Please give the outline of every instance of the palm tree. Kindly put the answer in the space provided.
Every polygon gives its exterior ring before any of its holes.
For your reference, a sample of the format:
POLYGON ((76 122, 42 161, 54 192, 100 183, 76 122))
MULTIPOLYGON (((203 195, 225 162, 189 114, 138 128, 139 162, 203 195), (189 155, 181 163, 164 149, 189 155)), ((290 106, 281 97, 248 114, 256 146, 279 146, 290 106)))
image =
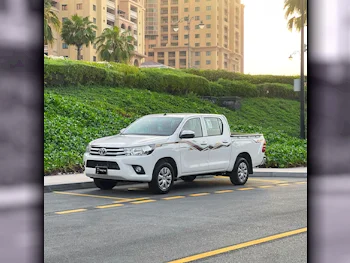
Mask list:
MULTIPOLYGON (((288 28, 291 32, 294 27, 297 31, 300 31, 301 27, 301 0, 285 0, 284 2, 285 18, 288 19, 288 28)), ((304 8, 304 23, 303 27, 307 25, 307 0, 303 0, 304 8)))
POLYGON ((52 1, 50 0, 44 0, 44 45, 53 44, 55 39, 53 36, 53 30, 51 29, 55 29, 57 33, 58 32, 59 32, 61 24, 59 19, 57 15, 52 9, 52 1))
POLYGON ((135 40, 131 33, 131 31, 127 31, 120 33, 120 29, 115 25, 112 29, 108 28, 104 29, 102 33, 96 40, 97 50, 99 53, 101 59, 107 61, 119 62, 124 63, 128 63, 134 52, 134 47, 133 43, 135 40))
POLYGON ((96 32, 97 26, 93 22, 89 21, 89 17, 81 17, 77 15, 73 15, 71 19, 66 19, 63 23, 61 36, 63 41, 68 45, 72 45, 76 46, 77 50, 77 60, 79 60, 81 56, 80 55, 81 50, 84 44, 88 48, 89 44, 94 42, 96 36, 96 32))

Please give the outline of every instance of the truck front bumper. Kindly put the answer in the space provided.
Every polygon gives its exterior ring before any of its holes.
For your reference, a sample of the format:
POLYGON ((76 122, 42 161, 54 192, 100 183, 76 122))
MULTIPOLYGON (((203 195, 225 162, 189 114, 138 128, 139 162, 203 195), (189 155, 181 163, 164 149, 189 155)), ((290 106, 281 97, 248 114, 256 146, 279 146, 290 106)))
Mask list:
POLYGON ((88 153, 84 153, 84 167, 85 169, 84 174, 91 178, 95 178, 116 180, 125 181, 145 182, 149 182, 152 180, 152 176, 155 163, 152 155, 140 156, 107 156, 91 155, 88 153), (103 167, 107 167, 107 173, 103 174, 97 173, 96 166, 103 167), (142 172, 136 172, 136 165, 142 168, 142 172))

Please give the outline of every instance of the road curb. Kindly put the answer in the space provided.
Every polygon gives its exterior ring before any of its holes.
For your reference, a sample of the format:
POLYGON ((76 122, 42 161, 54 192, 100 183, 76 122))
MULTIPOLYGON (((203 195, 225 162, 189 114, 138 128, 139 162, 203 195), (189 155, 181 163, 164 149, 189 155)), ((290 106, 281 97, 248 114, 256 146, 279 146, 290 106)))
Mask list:
POLYGON ((252 177, 282 177, 299 178, 307 178, 307 173, 305 172, 253 172, 255 173, 249 176, 252 177))

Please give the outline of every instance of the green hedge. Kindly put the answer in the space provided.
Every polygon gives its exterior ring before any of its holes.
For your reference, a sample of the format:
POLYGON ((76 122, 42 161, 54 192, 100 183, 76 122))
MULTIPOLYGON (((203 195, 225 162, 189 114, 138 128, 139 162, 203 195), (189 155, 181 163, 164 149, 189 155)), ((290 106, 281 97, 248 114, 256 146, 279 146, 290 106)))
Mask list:
POLYGON ((256 97, 270 97, 296 100, 299 99, 299 94, 293 91, 293 87, 289 84, 283 84, 283 82, 293 81, 295 77, 279 76, 253 76, 219 70, 183 70, 148 68, 139 68, 128 65, 116 63, 102 63, 44 58, 44 81, 46 86, 63 86, 78 85, 89 86, 91 85, 115 87, 127 87, 167 93, 174 95, 178 95, 195 94, 201 96, 212 96, 216 97, 225 96, 256 97), (271 82, 266 82, 272 79, 281 81, 281 83, 271 82), (266 81, 263 84, 254 84, 262 81, 266 81))
POLYGON ((253 84, 271 83, 275 83, 288 84, 293 85, 295 79, 299 78, 299 76, 295 76, 265 75, 252 75, 226 71, 224 70, 210 70, 188 69, 184 69, 181 71, 188 73, 204 77, 210 81, 218 81, 219 79, 238 80, 246 81, 253 84))

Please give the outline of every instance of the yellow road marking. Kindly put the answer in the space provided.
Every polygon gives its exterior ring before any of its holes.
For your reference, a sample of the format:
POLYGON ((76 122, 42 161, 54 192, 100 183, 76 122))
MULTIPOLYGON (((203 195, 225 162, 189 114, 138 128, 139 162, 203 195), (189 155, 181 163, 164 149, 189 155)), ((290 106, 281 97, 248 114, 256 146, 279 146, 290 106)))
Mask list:
POLYGON ((218 190, 220 191, 216 191, 214 192, 219 194, 222 193, 226 193, 233 192, 233 190, 218 190))
POLYGON ((258 188, 269 188, 274 186, 271 185, 268 185, 264 186, 258 186, 258 188))
POLYGON ((225 178, 226 179, 230 177, 226 176, 214 176, 217 178, 225 178))
POLYGON ((94 195, 88 194, 83 194, 79 193, 67 192, 54 191, 53 193, 60 194, 70 195, 77 196, 87 197, 102 198, 107 199, 122 200, 126 198, 122 198, 107 196, 94 195))
POLYGON ((294 184, 306 184, 308 182, 297 182, 294 184))
POLYGON ((150 200, 144 200, 132 202, 130 203, 134 204, 140 204, 144 203, 153 202, 157 200, 148 199, 150 200))
POLYGON ((280 186, 284 186, 291 185, 289 183, 286 183, 282 184, 277 184, 280 186))
POLYGON ((66 214, 80 212, 87 211, 87 209, 76 209, 74 210, 68 210, 57 212, 54 213, 58 214, 66 214))
POLYGON ((200 196, 209 195, 209 193, 198 193, 196 194, 190 194, 189 196, 195 197, 200 196))
POLYGON ((108 208, 117 207, 124 206, 124 204, 112 204, 108 205, 97 206, 95 207, 101 209, 108 208))
POLYGON ((130 198, 124 199, 117 201, 112 202, 114 203, 122 203, 134 201, 146 200, 150 198, 148 197, 143 197, 141 198, 130 198))
POLYGON ((236 190, 243 190, 241 191, 248 190, 252 190, 256 188, 240 188, 236 190))
POLYGON ((278 183, 285 182, 287 181, 281 180, 275 180, 263 179, 249 178, 248 181, 256 181, 265 182, 278 183))
POLYGON ((185 196, 173 196, 169 197, 161 198, 164 200, 171 200, 176 199, 185 198, 185 196))
POLYGON ((306 227, 304 228, 298 229, 278 234, 246 242, 226 247, 206 252, 195 255, 168 262, 169 263, 183 263, 190 262, 201 259, 206 258, 220 254, 248 247, 255 245, 260 244, 279 239, 286 237, 291 236, 302 233, 307 232, 307 228, 306 227))

